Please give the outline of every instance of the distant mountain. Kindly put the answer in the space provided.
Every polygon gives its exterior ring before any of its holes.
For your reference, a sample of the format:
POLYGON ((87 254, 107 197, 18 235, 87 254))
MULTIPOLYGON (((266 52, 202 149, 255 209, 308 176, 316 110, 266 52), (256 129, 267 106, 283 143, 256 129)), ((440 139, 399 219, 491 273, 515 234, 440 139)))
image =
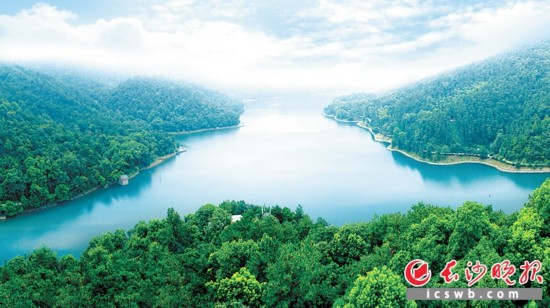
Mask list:
POLYGON ((112 92, 104 102, 104 106, 131 117, 142 119, 151 124, 153 128, 167 132, 180 132, 208 128, 231 126, 240 124, 239 118, 244 109, 241 104, 222 94, 193 85, 148 78, 133 78, 122 83, 112 92))
POLYGON ((413 153, 425 159, 437 161, 453 154, 488 157, 516 166, 541 167, 550 166, 550 42, 545 42, 538 45, 488 59, 381 95, 357 94, 337 98, 324 112, 339 119, 362 121, 375 132, 392 138, 392 147, 413 153))
POLYGON ((73 74, 64 75, 57 73, 50 75, 18 66, 2 65, 0 69, 0 215, 11 216, 29 209, 66 200, 114 182, 123 174, 133 174, 159 157, 175 152, 176 146, 173 138, 167 132, 236 125, 242 112, 242 105, 218 93, 194 86, 153 79, 132 79, 115 86, 97 82, 87 77, 73 74))

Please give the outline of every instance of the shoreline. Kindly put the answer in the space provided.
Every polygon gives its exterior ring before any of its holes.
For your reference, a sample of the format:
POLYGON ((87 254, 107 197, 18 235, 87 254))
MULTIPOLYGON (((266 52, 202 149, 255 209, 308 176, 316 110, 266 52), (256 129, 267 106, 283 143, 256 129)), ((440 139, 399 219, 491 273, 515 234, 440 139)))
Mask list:
POLYGON ((180 148, 182 149, 177 149, 175 152, 159 157, 154 161, 146 167, 140 168, 138 172, 131 176, 129 176, 129 178, 133 177, 141 172, 141 171, 153 168, 159 165, 181 153, 187 151, 187 149, 185 148, 180 148))
MULTIPOLYGON (((117 181, 102 187, 94 187, 87 191, 77 195, 67 200, 44 205, 39 207, 25 210, 20 213, 10 217, 3 217, 0 222, 6 221, 17 217, 23 215, 32 214, 32 213, 48 209, 53 207, 62 205, 67 202, 72 201, 90 194, 94 192, 102 189, 106 189, 116 185, 119 185, 117 181)), ((150 169, 160 165, 170 159, 183 152, 188 150, 185 148, 178 148, 175 152, 156 158, 152 163, 147 166, 140 168, 137 172, 127 175, 129 179, 133 178, 138 175, 141 171, 150 169)), ((204 132, 211 131, 231 129, 243 127, 245 125, 241 123, 237 125, 202 129, 192 131, 180 132, 170 132, 166 134, 173 135, 187 135, 204 132)))
POLYGON ((391 144, 392 141, 390 137, 380 134, 375 134, 370 127, 361 121, 351 121, 338 119, 336 116, 323 113, 324 116, 332 119, 338 122, 349 123, 353 123, 359 127, 369 131, 374 140, 374 141, 387 144, 386 149, 390 151, 398 152, 416 161, 432 165, 446 166, 462 164, 481 164, 489 166, 503 172, 512 173, 530 173, 534 174, 541 173, 550 173, 550 167, 546 167, 538 169, 534 169, 530 167, 516 167, 497 160, 491 159, 492 158, 483 159, 473 156, 447 156, 450 158, 435 162, 424 159, 416 155, 397 148, 393 148, 391 144), (456 158, 456 162, 452 160, 456 158))
POLYGON ((244 124, 241 123, 237 125, 219 127, 194 130, 190 131, 174 132, 168 132, 167 134, 176 136, 183 135, 187 135, 204 132, 222 130, 233 129, 237 128, 244 127, 244 124))
POLYGON ((428 164, 432 165, 447 166, 463 164, 480 164, 489 166, 494 168, 500 171, 510 173, 522 173, 527 174, 550 173, 550 168, 534 169, 527 167, 517 167, 500 162, 500 161, 488 158, 484 159, 478 157, 472 156, 458 156, 454 155, 448 156, 458 160, 454 161, 449 161, 449 159, 445 159, 441 161, 437 162, 426 160, 415 155, 411 153, 404 151, 400 149, 394 148, 389 145, 387 148, 387 150, 400 153, 406 156, 419 162, 428 164))
MULTIPOLYGON (((0 221, 1 222, 10 220, 22 215, 32 214, 32 213, 48 209, 53 207, 62 205, 67 202, 73 201, 77 199, 85 196, 102 189, 106 189, 116 185, 119 185, 117 181, 102 187, 94 187, 87 191, 77 195, 67 200, 44 205, 36 208, 27 209, 20 213, 10 217, 3 217, 0 221)), ((138 175, 141 171, 150 169, 160 165, 170 159, 183 152, 188 150, 185 148, 178 148, 175 152, 156 158, 152 163, 147 166, 140 168, 137 172, 128 175, 129 179, 133 178, 138 175)), ((180 132, 171 132, 166 134, 173 135, 187 135, 204 132, 211 131, 231 129, 243 127, 245 125, 241 123, 237 125, 202 129, 192 131, 180 132)))
MULTIPOLYGON (((67 202, 73 201, 77 199, 88 195, 96 191, 109 188, 117 185, 120 186, 117 181, 113 183, 109 184, 102 187, 95 187, 87 191, 77 195, 67 200, 50 204, 44 205, 37 208, 28 209, 23 212, 10 217, 6 217, 0 221, 5 221, 13 219, 20 216, 29 214, 65 204, 67 202)), ((133 178, 138 175, 142 171, 150 169, 160 165, 181 153, 188 150, 185 148, 179 148, 175 152, 156 158, 152 163, 147 166, 141 168, 136 172, 130 175, 128 175, 129 179, 133 178)))

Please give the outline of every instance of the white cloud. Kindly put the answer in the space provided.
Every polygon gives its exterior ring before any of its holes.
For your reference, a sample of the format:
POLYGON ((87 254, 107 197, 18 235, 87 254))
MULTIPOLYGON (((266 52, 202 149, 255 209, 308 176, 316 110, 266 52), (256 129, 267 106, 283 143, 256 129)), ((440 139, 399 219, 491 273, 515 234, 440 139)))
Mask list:
POLYGON ((88 27, 90 32, 94 34, 94 39, 90 42, 98 46, 103 46, 109 48, 131 51, 132 50, 139 50, 147 47, 146 37, 147 33, 143 28, 142 23, 138 20, 130 18, 116 18, 110 21, 100 20, 92 27, 88 27))
MULTIPOLYGON (((6 61, 51 61, 91 66, 97 68, 122 70, 134 74, 160 74, 213 86, 232 88, 328 89, 335 88, 345 91, 367 90, 393 86, 489 56, 495 53, 547 35, 545 29, 550 29, 550 4, 546 1, 522 1, 506 3, 499 7, 436 5, 430 2, 412 1, 353 1, 339 2, 323 0, 308 9, 294 12, 287 17, 292 26, 299 30, 290 35, 280 36, 258 28, 252 28, 242 21, 254 15, 257 3, 248 4, 243 1, 207 1, 173 0, 160 4, 152 5, 140 15, 125 16, 78 25, 76 14, 45 4, 38 4, 15 15, 0 15, 0 58, 6 61)), ((262 15, 253 18, 269 17, 262 15)))
POLYGON ((478 43, 485 47, 497 51, 500 49, 514 46, 518 41, 531 42, 539 40, 547 37, 550 26, 550 3, 546 2, 528 2, 524 3, 515 3, 509 6, 501 8, 495 11, 486 10, 473 16, 471 23, 465 24, 460 27, 464 39, 474 43, 478 43))
POLYGON ((77 16, 67 11, 63 11, 42 3, 38 3, 30 9, 22 11, 14 16, 0 15, 0 23, 2 30, 0 39, 5 40, 10 39, 47 41, 54 40, 59 40, 69 38, 74 34, 67 22, 68 20, 77 18, 77 16), (39 32, 45 35, 40 36, 33 36, 39 32))

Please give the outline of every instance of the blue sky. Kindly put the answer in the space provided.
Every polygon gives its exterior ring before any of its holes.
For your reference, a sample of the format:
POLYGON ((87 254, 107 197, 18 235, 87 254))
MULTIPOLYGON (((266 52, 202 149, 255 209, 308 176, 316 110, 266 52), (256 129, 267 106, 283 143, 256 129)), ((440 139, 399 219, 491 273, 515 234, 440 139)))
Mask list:
POLYGON ((86 1, 54 0, 43 2, 19 0, 0 3, 0 59, 10 62, 51 62, 126 72, 130 74, 161 75, 222 88, 311 90, 330 89, 345 91, 367 91, 392 87, 491 56, 507 50, 548 38, 550 26, 550 1, 488 1, 342 0, 272 0, 256 1, 234 0, 106 0, 86 1))

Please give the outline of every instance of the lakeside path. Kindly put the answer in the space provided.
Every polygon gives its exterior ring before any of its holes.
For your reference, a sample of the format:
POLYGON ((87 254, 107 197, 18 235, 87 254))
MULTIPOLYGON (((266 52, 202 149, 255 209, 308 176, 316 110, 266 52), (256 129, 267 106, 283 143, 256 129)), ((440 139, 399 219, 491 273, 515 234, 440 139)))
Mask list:
POLYGON ((375 134, 371 128, 363 122, 359 121, 342 120, 337 118, 336 116, 330 115, 323 113, 324 116, 332 119, 338 122, 348 123, 352 123, 368 131, 376 142, 387 144, 386 150, 398 152, 410 158, 423 163, 434 165, 439 165, 443 166, 447 165, 466 164, 483 164, 494 168, 502 172, 515 173, 550 173, 550 167, 540 168, 518 167, 513 166, 494 159, 483 159, 473 156, 454 156, 456 155, 449 156, 441 161, 435 162, 424 159, 412 153, 407 152, 397 148, 393 148, 391 144, 392 140, 390 137, 380 134, 375 134))
POLYGON ((190 131, 176 132, 170 132, 167 134, 174 135, 187 135, 204 132, 220 130, 234 129, 239 128, 244 126, 244 124, 239 124, 237 125, 229 126, 210 128, 202 129, 190 131))

